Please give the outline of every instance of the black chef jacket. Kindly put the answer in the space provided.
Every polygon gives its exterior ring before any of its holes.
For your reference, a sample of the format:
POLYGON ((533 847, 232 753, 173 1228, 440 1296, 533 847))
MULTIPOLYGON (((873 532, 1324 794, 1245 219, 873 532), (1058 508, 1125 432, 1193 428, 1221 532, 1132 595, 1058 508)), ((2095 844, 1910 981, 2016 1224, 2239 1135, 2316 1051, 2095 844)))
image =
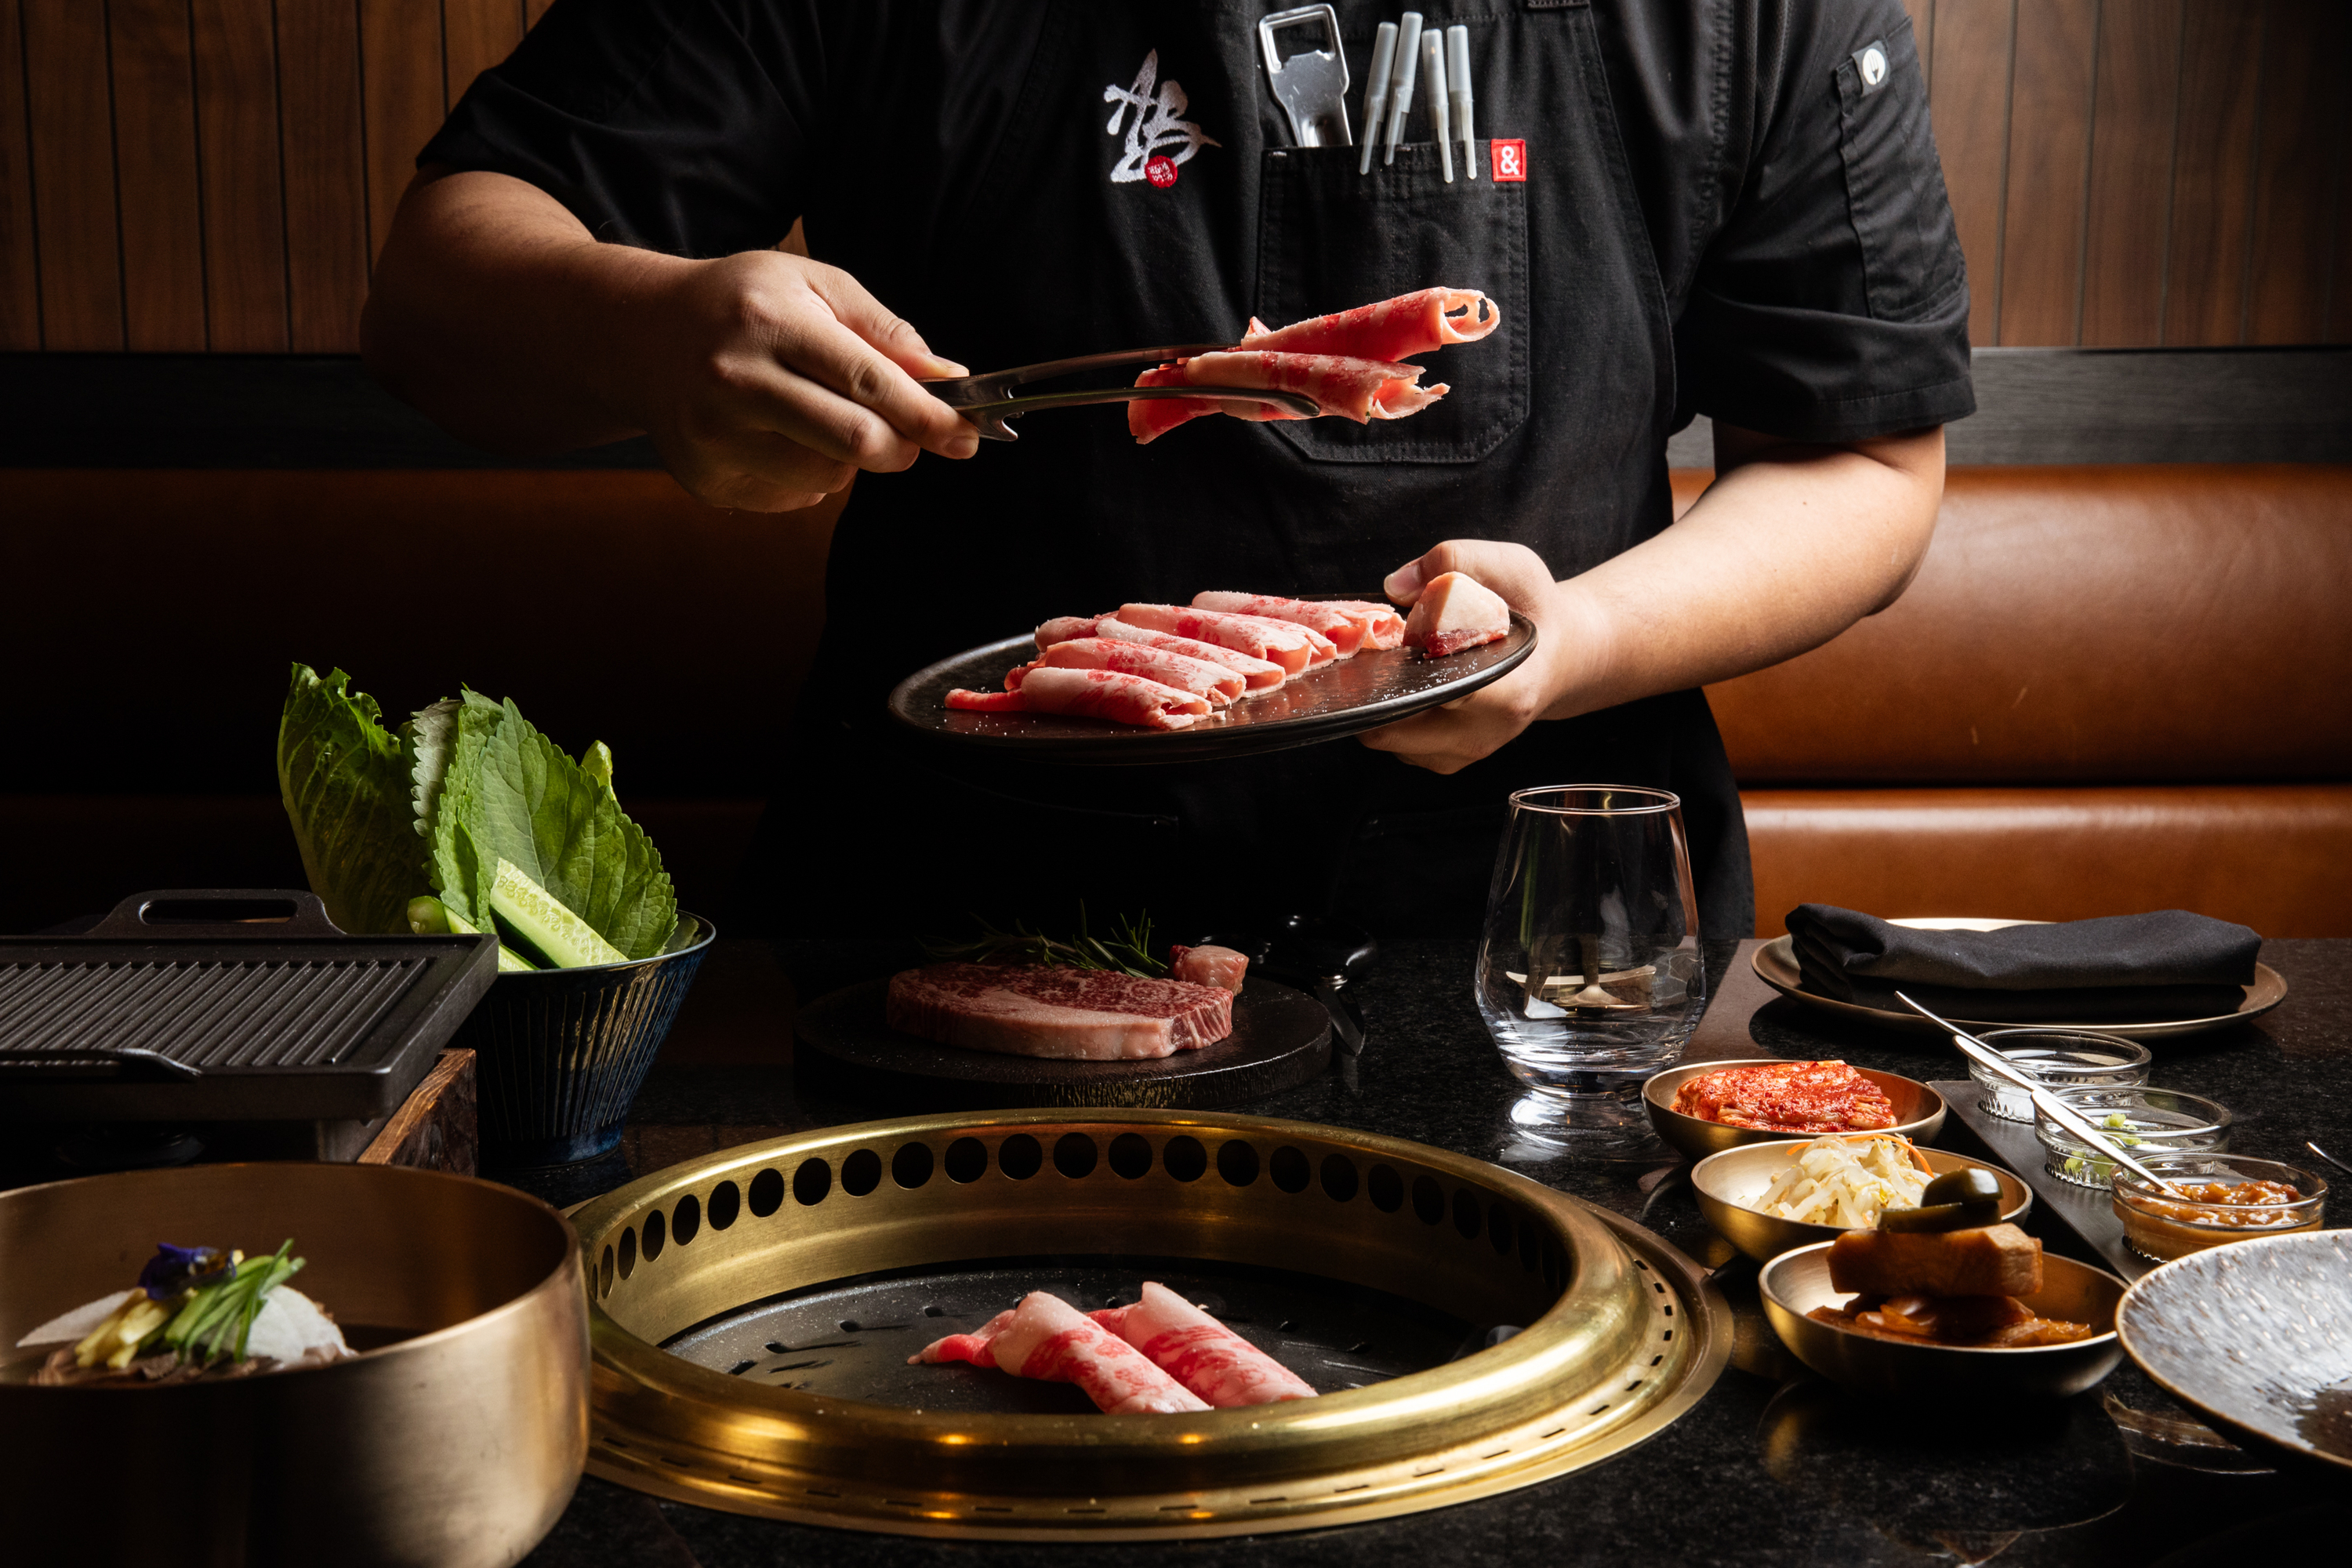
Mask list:
MULTIPOLYGON (((1152 342, 1233 341, 1253 313, 1276 324, 1431 284, 1486 289, 1505 311, 1496 335, 1432 359, 1449 398, 1405 422, 1197 423, 1138 448, 1114 409, 1030 418, 1016 446, 861 480, 834 542, 825 635, 756 858, 751 923, 824 931, 880 918, 933 923, 963 909, 1062 921, 1074 897, 1192 926, 1278 910, 1335 912, 1392 933, 1475 931, 1508 790, 1570 782, 1658 784, 1684 796, 1706 934, 1747 933, 1753 899, 1734 781, 1700 693, 1675 693, 1531 730, 1492 757, 1444 779, 1349 743, 1177 769, 1045 769, 916 742, 882 714, 889 685, 921 664, 1046 617, 1215 588, 1370 594, 1385 573, 1447 536, 1518 540, 1569 577, 1669 525, 1664 442, 1696 412, 1783 437, 1837 441, 1923 427, 1969 414, 1966 278, 1931 138, 1911 26, 1896 0, 1527 0, 1425 19, 1471 29, 1481 178, 1445 184, 1419 101, 1399 158, 1361 177, 1355 149, 1295 149, 1256 59, 1255 5, 1199 0, 561 0, 508 62, 479 79, 419 161, 510 174, 549 191, 601 238, 702 257, 771 246, 802 218, 813 255, 845 268, 944 353, 981 369, 1152 342)), ((1382 5, 1340 3, 1356 117, 1382 5)))

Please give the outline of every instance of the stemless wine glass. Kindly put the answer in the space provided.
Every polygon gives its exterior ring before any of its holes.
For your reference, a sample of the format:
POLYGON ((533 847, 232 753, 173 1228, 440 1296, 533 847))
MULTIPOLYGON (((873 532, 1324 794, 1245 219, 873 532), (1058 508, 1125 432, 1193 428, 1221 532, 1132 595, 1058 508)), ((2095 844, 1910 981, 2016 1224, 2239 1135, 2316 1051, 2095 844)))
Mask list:
POLYGON ((1705 1006, 1706 985, 1686 835, 1677 795, 1659 789, 1584 784, 1519 791, 1510 797, 1511 814, 1492 880, 1475 982, 1479 1009, 1510 1071, 1536 1092, 1513 1118, 1524 1128, 1626 1136, 1647 1126, 1638 1098, 1642 1079, 1678 1061, 1705 1006))

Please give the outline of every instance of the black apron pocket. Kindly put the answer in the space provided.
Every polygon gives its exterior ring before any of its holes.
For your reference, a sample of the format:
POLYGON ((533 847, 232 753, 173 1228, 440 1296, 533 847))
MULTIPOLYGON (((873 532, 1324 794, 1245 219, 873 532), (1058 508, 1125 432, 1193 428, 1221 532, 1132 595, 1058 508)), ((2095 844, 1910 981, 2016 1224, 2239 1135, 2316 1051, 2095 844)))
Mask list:
POLYGON ((1906 17, 1890 35, 1854 52, 1834 72, 1841 105, 1841 147, 1850 218, 1860 244, 1870 315, 1880 321, 1916 321, 1932 314, 1954 289, 1965 286, 1965 274, 1930 126, 1927 85, 1919 68, 1912 24, 1906 17))
POLYGON ((1362 426, 1339 418, 1275 422, 1269 427, 1309 459, 1360 463, 1471 463, 1491 451, 1524 422, 1528 413, 1528 247, 1525 182, 1496 183, 1488 176, 1486 142, 1479 142, 1479 179, 1466 180, 1457 160, 1454 183, 1444 182, 1434 143, 1403 144, 1392 163, 1359 174, 1359 147, 1268 149, 1263 158, 1255 314, 1272 328, 1434 286, 1482 290, 1502 310, 1502 325, 1486 340, 1421 356, 1425 383, 1451 387, 1444 400, 1402 420, 1373 420, 1362 426))

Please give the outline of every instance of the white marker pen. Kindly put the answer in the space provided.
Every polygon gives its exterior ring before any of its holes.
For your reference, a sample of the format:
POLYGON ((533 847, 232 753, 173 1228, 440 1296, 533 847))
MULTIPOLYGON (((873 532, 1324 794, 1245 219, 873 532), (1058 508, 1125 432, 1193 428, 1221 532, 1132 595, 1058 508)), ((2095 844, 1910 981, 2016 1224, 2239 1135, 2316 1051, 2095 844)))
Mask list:
POLYGON ((1424 31, 1421 40, 1423 57, 1422 70, 1434 141, 1439 149, 1444 183, 1454 182, 1446 80, 1447 66, 1444 38, 1438 31, 1424 31))
POLYGON ((1467 26, 1457 24, 1445 28, 1449 91, 1454 128, 1462 141, 1465 179, 1475 180, 1478 161, 1475 151, 1474 108, 1467 26))
POLYGON ((1380 23, 1370 64, 1363 122, 1366 132, 1360 164, 1360 174, 1367 174, 1384 123, 1389 100, 1390 81, 1399 31, 1395 22, 1380 23))
POLYGON ((1390 119, 1383 164, 1391 164, 1412 105, 1423 19, 1418 11, 1405 11, 1402 16, 1391 89, 1390 119))

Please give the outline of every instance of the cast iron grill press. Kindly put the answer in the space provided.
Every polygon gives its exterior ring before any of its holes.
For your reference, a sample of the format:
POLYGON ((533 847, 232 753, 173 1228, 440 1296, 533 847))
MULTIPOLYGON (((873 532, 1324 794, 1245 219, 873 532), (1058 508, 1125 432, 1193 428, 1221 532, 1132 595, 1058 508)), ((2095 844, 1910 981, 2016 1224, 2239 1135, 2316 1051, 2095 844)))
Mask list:
POLYGON ((375 1121, 397 1109, 493 981, 497 942, 489 935, 362 936, 341 932, 314 894, 294 891, 173 890, 133 894, 84 936, 0 936, 0 1121, 216 1122, 375 1121))

